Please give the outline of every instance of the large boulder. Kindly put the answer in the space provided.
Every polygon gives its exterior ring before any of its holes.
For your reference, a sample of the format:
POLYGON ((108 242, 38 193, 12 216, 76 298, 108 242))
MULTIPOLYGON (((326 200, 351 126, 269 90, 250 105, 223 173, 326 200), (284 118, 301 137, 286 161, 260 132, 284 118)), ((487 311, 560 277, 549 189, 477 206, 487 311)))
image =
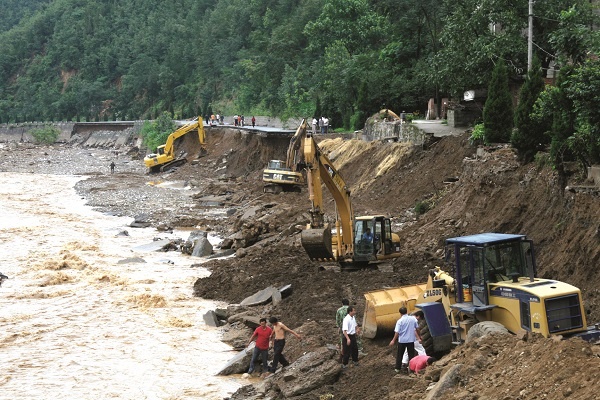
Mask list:
POLYGON ((212 244, 208 240, 208 233, 205 231, 201 231, 199 230, 191 232, 188 238, 182 247, 182 252, 189 255, 196 257, 204 257, 209 256, 213 253, 213 248, 212 244))
POLYGON ((336 353, 335 348, 321 347, 315 351, 305 354, 289 366, 272 376, 274 384, 284 396, 286 398, 302 395, 322 386, 331 384, 337 381, 342 371, 341 364, 335 359, 336 353))

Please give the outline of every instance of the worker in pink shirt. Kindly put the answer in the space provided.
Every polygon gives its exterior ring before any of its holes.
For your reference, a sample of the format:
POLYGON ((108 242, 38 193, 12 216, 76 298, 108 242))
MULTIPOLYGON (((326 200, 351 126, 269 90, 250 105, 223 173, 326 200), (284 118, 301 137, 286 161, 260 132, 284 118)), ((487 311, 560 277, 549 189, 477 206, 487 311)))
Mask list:
POLYGON ((413 357, 409 362, 409 370, 417 374, 421 371, 423 370, 429 365, 430 365, 437 360, 433 357, 432 357, 425 355, 420 355, 413 357))

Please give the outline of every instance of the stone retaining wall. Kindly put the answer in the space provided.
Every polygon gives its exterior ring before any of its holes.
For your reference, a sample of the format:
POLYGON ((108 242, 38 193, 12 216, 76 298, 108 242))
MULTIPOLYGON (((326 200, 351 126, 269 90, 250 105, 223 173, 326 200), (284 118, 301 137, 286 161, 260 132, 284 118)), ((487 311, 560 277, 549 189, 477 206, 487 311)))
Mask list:
MULTIPOLYGON (((35 138, 28 132, 37 128, 41 128, 49 124, 41 123, 37 123, 6 124, 0 124, 0 142, 24 142, 35 143, 35 138)), ((52 123, 51 125, 59 129, 60 133, 57 139, 57 142, 68 142, 71 137, 75 123, 71 122, 61 122, 59 123, 52 123)))
POLYGON ((389 122, 383 121, 368 121, 362 132, 361 137, 363 141, 387 140, 391 140, 403 142, 409 142, 418 145, 423 145, 427 139, 425 133, 415 126, 409 123, 402 124, 400 121, 393 121, 389 122))

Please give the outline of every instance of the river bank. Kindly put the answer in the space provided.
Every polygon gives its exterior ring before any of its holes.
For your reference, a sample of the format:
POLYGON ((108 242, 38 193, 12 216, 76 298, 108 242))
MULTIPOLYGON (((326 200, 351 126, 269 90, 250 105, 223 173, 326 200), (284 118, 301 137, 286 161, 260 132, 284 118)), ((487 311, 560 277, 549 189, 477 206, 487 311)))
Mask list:
MULTIPOLYGON (((11 399, 89 399, 108 398, 131 399, 221 399, 233 393, 241 384, 234 378, 214 376, 232 355, 231 347, 221 342, 221 332, 205 325, 202 319, 203 313, 225 304, 193 297, 192 282, 210 272, 197 265, 200 261, 177 252, 145 252, 140 246, 150 243, 159 235, 154 228, 131 228, 132 217, 129 213, 140 198, 116 190, 96 201, 108 209, 115 205, 111 213, 94 211, 86 202, 82 191, 94 192, 93 186, 76 192, 75 186, 88 184, 84 178, 108 175, 108 164, 113 154, 107 150, 89 151, 58 146, 40 147, 24 147, 4 154, 0 169, 1 194, 0 251, 4 256, 1 271, 10 277, 0 288, 1 325, 0 348, 3 361, 0 365, 0 398, 11 399)), ((116 173, 108 178, 115 182, 134 178, 141 180, 138 193, 146 187, 136 165, 122 160, 116 173)), ((181 191, 162 189, 163 201, 178 201, 188 196, 181 191)), ((160 232, 160 238, 187 238, 189 232, 160 232)))

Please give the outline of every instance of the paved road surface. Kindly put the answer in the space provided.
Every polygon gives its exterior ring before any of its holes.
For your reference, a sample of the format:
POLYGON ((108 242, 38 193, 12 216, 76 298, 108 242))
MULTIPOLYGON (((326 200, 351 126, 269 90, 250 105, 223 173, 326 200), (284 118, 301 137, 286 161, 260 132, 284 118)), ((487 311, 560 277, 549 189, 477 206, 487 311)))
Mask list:
POLYGON ((414 120, 411 122, 426 133, 432 134, 436 137, 440 137, 454 135, 459 135, 466 131, 469 127, 457 127, 457 128, 449 126, 446 124, 442 124, 442 120, 414 120))

